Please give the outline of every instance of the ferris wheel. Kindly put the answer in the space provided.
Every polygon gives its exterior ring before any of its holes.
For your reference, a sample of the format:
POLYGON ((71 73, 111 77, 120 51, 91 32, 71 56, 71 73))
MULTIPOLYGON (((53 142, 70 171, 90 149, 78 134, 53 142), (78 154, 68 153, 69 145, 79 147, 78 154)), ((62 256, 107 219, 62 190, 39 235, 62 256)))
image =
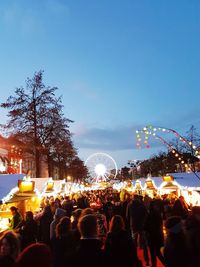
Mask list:
POLYGON ((117 174, 117 165, 114 159, 109 155, 105 153, 95 153, 91 155, 90 155, 85 162, 85 164, 88 169, 90 177, 90 182, 100 182, 110 180, 115 178, 117 174))

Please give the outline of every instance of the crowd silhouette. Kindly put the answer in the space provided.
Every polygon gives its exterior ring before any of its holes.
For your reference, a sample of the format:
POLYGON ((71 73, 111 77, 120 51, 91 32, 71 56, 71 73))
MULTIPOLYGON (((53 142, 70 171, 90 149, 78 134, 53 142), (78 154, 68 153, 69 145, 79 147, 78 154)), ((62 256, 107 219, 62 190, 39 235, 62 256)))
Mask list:
POLYGON ((170 198, 166 195, 162 196, 155 195, 153 198, 125 192, 121 195, 118 191, 111 189, 92 191, 71 195, 73 196, 44 197, 41 203, 41 211, 34 215, 30 210, 26 212, 25 218, 22 217, 16 207, 11 207, 12 217, 10 224, 10 230, 1 234, 0 241, 0 267, 20 267, 24 266, 59 267, 93 266, 136 267, 149 266, 154 267, 158 266, 175 267, 200 267, 200 207, 188 207, 183 197, 170 198), (137 256, 142 252, 142 258, 137 256))

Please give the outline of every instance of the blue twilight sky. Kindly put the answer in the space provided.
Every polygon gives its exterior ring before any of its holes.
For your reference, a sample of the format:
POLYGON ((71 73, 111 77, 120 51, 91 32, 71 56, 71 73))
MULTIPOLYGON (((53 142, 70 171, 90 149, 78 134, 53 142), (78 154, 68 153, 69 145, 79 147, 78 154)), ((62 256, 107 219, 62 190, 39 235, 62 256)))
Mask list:
MULTIPOLYGON (((135 130, 149 124, 157 125, 175 129, 182 134, 193 124, 199 129, 200 95, 200 0, 194 0, 87 0, 37 0, 33 1, 21 0, 1 0, 0 5, 0 84, 1 102, 5 101, 9 95, 13 94, 15 88, 24 85, 27 77, 32 77, 35 72, 43 68, 45 81, 47 85, 58 87, 57 96, 62 95, 65 116, 75 121, 70 128, 74 135, 74 142, 79 151, 79 155, 84 161, 91 153, 100 152, 106 152, 115 158, 119 166, 126 165, 128 160, 148 158, 151 154, 165 148, 152 141, 153 149, 136 150, 135 130)), ((5 111, 1 109, 1 121, 5 121, 5 111)))

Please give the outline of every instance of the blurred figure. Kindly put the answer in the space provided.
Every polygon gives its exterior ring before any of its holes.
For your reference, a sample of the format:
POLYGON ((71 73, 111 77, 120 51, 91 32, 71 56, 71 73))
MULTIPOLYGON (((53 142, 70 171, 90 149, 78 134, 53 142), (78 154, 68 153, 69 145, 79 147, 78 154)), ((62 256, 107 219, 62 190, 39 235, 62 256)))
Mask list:
POLYGON ((177 216, 173 216, 169 218, 168 218, 165 224, 165 226, 167 230, 167 234, 166 243, 164 247, 164 255, 166 267, 174 267, 178 266, 183 267, 189 267, 190 265, 189 266, 190 257, 185 235, 183 231, 181 219, 181 217, 177 216))
POLYGON ((57 208, 54 215, 54 218, 50 225, 50 239, 51 241, 54 237, 55 239, 56 233, 56 227, 62 217, 66 216, 66 212, 65 210, 61 208, 57 208))
POLYGON ((88 267, 95 267, 93 266, 100 267, 105 266, 105 258, 104 253, 101 249, 102 244, 100 240, 98 239, 97 234, 97 219, 95 215, 91 214, 84 216, 80 218, 78 225, 78 228, 80 232, 81 236, 80 244, 77 250, 66 264, 66 266, 73 267, 87 266, 88 267))
POLYGON ((77 208, 79 209, 74 210, 71 216, 72 229, 74 230, 78 229, 77 228, 78 221, 81 215, 82 211, 82 209, 81 209, 77 208))
POLYGON ((47 245, 40 243, 34 243, 36 244, 32 244, 27 247, 21 252, 16 261, 16 267, 52 267, 52 257, 50 249, 47 245))
POLYGON ((23 219, 21 215, 18 211, 17 207, 13 206, 10 209, 12 216, 11 220, 10 221, 10 229, 14 230, 18 230, 19 227, 23 219))
POLYGON ((16 234, 12 231, 6 231, 2 236, 0 240, 0 266, 14 266, 15 259, 16 259, 20 251, 20 243, 18 238, 16 234))
POLYGON ((163 248, 164 242, 163 227, 163 223, 161 210, 160 205, 160 201, 159 199, 155 199, 150 202, 149 208, 149 212, 145 228, 148 234, 148 243, 150 251, 151 259, 151 265, 152 267, 156 267, 157 265, 157 256, 163 265, 164 263, 164 258, 160 250, 162 246, 163 248))
POLYGON ((71 255, 73 251, 74 249, 75 251, 75 247, 74 245, 75 243, 73 239, 73 233, 71 229, 71 222, 69 217, 65 216, 66 217, 61 218, 59 223, 57 224, 56 229, 56 238, 52 241, 53 247, 52 245, 53 250, 54 266, 55 267, 60 267, 65 266, 65 263, 67 263, 68 259, 71 255))
POLYGON ((25 221, 23 221, 22 225, 19 231, 19 232, 21 236, 21 248, 23 249, 27 246, 31 244, 36 242, 37 240, 37 230, 38 232, 37 224, 33 217, 33 213, 31 211, 27 211, 25 221))
POLYGON ((146 266, 150 266, 149 263, 148 249, 147 240, 145 229, 145 226, 148 214, 147 210, 144 204, 141 200, 141 196, 135 195, 134 194, 134 199, 128 204, 126 214, 127 220, 130 227, 132 237, 136 247, 137 249, 138 237, 140 238, 140 246, 143 250, 143 254, 146 264, 146 266))
POLYGON ((43 211, 42 215, 39 220, 39 229, 38 240, 43 243, 50 245, 50 225, 53 220, 53 215, 50 204, 49 206, 45 206, 43 211))
POLYGON ((186 219, 188 215, 189 211, 188 213, 188 207, 183 196, 180 196, 175 202, 173 206, 172 211, 173 216, 179 216, 183 219, 186 219))
POLYGON ((106 239, 105 246, 105 251, 106 253, 108 266, 123 266, 127 267, 136 266, 140 266, 139 263, 135 246, 133 241, 129 232, 125 230, 125 225, 123 219, 120 215, 116 215, 112 217, 109 229, 109 232, 106 239))
POLYGON ((191 267, 198 267, 200 264, 200 222, 200 206, 194 206, 192 209, 192 214, 189 216, 188 217, 185 224, 186 228, 186 233, 188 238, 189 246, 190 253, 191 267))

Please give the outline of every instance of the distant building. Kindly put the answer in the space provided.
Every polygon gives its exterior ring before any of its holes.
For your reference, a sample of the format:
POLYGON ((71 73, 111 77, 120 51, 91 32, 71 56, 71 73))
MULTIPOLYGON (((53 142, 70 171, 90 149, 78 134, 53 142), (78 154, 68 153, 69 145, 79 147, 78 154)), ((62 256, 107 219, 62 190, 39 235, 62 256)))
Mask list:
MULTIPOLYGON (((1 136, 0 137, 0 173, 6 173, 11 174, 18 173, 22 173, 30 175, 31 178, 36 177, 36 171, 34 155, 31 153, 24 150, 25 145, 21 142, 18 141, 13 138, 5 138, 1 136)), ((41 166, 40 165, 41 171, 41 177, 48 177, 48 167, 46 159, 44 155, 40 156, 42 158, 40 162, 41 166)))

